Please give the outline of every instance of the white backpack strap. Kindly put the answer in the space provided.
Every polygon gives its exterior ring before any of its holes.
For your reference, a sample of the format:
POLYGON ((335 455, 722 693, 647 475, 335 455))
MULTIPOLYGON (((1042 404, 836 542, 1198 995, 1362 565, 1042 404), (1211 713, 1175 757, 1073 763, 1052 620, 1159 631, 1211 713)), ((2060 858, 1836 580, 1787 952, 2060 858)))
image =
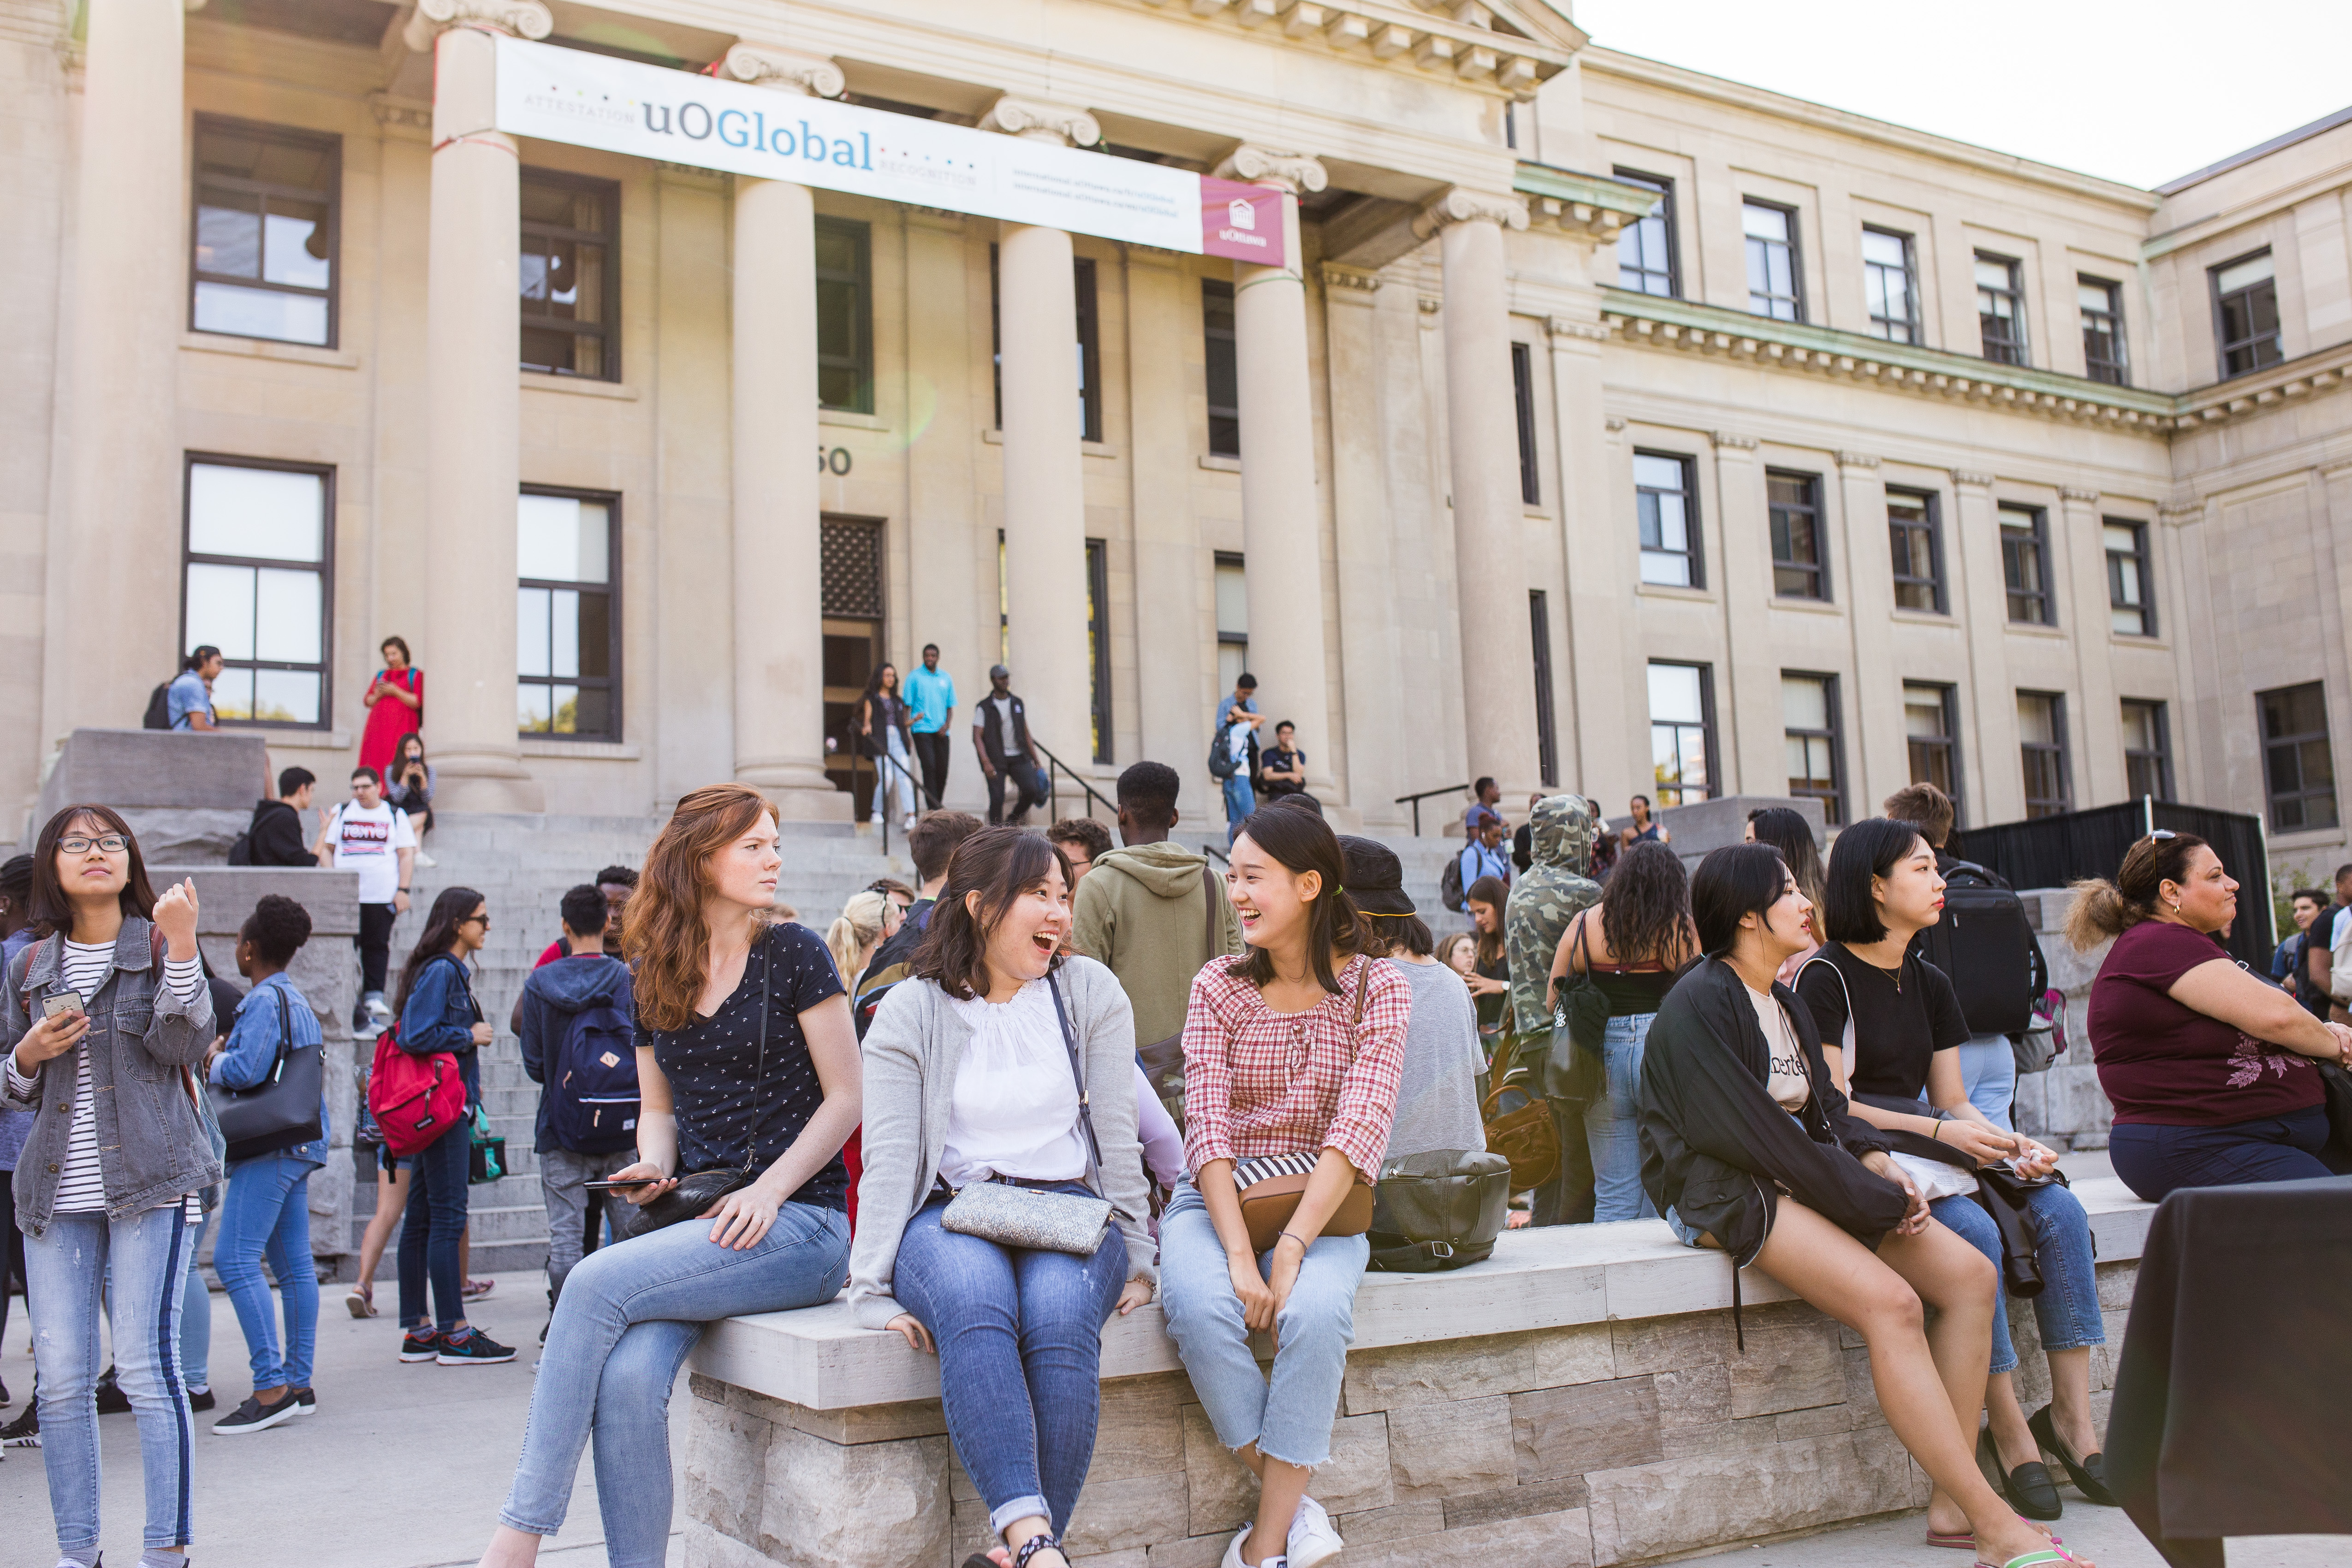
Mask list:
POLYGON ((1823 954, 1817 953, 1800 967, 1799 979, 1816 963, 1825 964, 1836 979, 1845 1002, 1845 1017, 1841 1044, 1847 1078, 1850 1083, 1854 1065, 1855 1026, 1851 994, 1842 971, 1823 954))

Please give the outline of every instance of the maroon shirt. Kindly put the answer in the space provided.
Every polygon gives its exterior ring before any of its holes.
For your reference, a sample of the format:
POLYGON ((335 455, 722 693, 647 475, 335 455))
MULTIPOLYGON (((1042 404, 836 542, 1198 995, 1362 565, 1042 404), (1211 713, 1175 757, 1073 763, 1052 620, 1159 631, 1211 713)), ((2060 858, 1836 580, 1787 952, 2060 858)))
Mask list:
POLYGON ((2092 986, 2087 1026, 2101 1085, 2114 1105, 2116 1122, 2185 1126, 2218 1126, 2281 1116, 2323 1104, 2321 1078, 2311 1060, 2247 1036, 2234 1026, 2193 1010, 2166 994, 2179 977, 2200 964, 2229 956, 2214 939, 2180 925, 2150 919, 2118 936, 2092 986))

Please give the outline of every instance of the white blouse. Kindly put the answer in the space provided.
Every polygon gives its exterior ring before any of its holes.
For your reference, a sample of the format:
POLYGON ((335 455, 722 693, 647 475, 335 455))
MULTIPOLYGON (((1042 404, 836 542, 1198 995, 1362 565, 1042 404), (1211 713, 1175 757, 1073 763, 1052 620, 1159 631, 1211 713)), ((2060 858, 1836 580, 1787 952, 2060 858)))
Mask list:
POLYGON ((973 1031, 958 1070, 939 1174, 957 1189, 996 1174, 1042 1182, 1082 1179, 1087 1168, 1076 1084, 1047 981, 1026 983, 1011 1001, 999 1005, 977 998, 951 1003, 973 1031))

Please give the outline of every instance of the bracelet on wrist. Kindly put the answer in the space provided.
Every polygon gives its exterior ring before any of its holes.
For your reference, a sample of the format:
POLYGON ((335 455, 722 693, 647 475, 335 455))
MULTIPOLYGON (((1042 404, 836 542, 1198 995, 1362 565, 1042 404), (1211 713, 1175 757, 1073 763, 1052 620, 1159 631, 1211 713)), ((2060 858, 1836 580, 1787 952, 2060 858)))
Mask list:
POLYGON ((1296 1241, 1301 1246, 1302 1253, 1308 1249, 1309 1245, 1307 1240, 1286 1229, 1279 1233, 1276 1245, 1278 1246, 1281 1240, 1286 1239, 1296 1241))
POLYGON ((1940 1120, 1936 1121, 1930 1136, 1933 1141, 1940 1142, 1940 1129, 1942 1124, 1940 1120))

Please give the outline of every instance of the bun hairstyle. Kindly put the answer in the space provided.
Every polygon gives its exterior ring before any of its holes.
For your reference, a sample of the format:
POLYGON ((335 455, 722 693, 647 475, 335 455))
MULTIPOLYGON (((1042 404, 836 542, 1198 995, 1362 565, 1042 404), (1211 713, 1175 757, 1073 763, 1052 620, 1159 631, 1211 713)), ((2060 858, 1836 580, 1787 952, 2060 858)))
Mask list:
MULTIPOLYGON (((1386 952, 1385 939, 1368 931, 1369 922, 1346 894, 1343 852, 1337 835, 1318 812, 1267 806, 1244 818, 1235 837, 1248 837, 1256 847, 1295 875, 1318 872, 1321 889, 1308 903, 1307 957, 1316 979, 1325 991, 1336 994, 1342 993, 1333 956, 1342 964, 1362 952, 1386 952)), ((1276 979, 1271 953, 1251 945, 1243 956, 1228 963, 1227 973, 1262 988, 1276 979)))
POLYGON ((2131 846, 2113 879, 2095 879, 2072 883, 2073 898, 2064 921, 2064 933, 2071 946, 2083 952, 2157 915, 2162 882, 2187 883, 2195 851, 2208 847, 2205 839, 2189 833, 2168 833, 2161 837, 2143 837, 2131 846))

